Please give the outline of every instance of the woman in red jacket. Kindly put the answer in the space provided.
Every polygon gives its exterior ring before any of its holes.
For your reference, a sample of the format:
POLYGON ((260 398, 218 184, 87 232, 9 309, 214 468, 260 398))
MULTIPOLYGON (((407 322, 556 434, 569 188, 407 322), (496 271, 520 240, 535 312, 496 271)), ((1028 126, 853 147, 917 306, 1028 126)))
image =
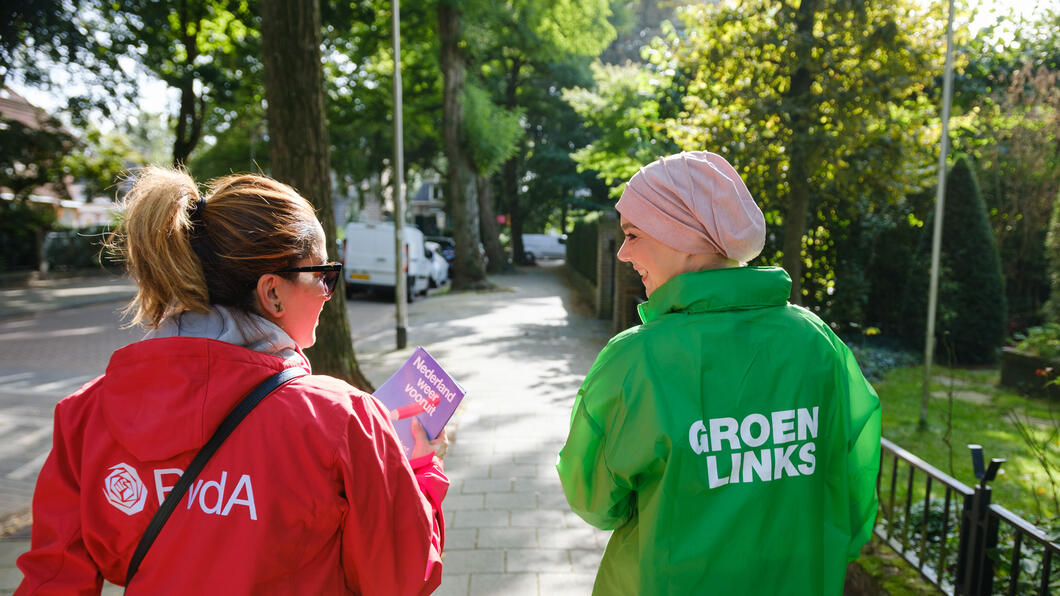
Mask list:
MULTIPOLYGON (((146 339, 115 351, 105 373, 56 405, 53 448, 40 474, 34 497, 32 547, 17 562, 25 577, 16 594, 100 593, 103 579, 124 585, 131 557, 150 520, 189 463, 233 407, 261 381, 288 367, 310 368, 302 350, 313 344, 320 311, 340 279, 341 265, 326 263, 326 238, 310 204, 287 185, 256 175, 231 176, 215 181, 205 199, 185 172, 152 167, 141 174, 129 195, 118 241, 139 291, 129 308, 134 321, 151 329, 146 339)), ((386 411, 374 397, 334 378, 309 374, 275 390, 241 422, 192 483, 146 555, 127 590, 135 594, 413 594, 430 593, 440 583, 443 528, 441 502, 449 485, 436 452, 444 452, 445 435, 430 443, 420 428, 411 461, 405 458, 386 411)))

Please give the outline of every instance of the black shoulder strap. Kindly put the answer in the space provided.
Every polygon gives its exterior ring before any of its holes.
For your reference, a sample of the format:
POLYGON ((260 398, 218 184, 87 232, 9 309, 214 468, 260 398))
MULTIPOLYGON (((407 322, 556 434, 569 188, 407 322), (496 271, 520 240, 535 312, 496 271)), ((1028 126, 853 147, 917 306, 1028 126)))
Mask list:
POLYGON ((248 413, 268 395, 282 385, 294 379, 308 374, 304 369, 295 367, 286 369, 268 378, 247 395, 228 415, 222 422, 209 440, 201 449, 181 476, 151 520, 130 561, 125 582, 126 588, 136 573, 141 562, 162 528, 187 490, 217 449, 248 413))

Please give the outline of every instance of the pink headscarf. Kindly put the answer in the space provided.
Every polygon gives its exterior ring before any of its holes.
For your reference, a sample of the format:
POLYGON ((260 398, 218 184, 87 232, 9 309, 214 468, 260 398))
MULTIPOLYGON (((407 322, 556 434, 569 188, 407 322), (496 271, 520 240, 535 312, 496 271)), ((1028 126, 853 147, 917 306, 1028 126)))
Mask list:
POLYGON ((691 254, 718 253, 744 264, 755 257, 763 250, 765 235, 764 217, 735 169, 720 155, 703 151, 678 153, 662 158, 642 168, 629 181, 615 208, 629 221, 655 239, 677 250, 691 254))

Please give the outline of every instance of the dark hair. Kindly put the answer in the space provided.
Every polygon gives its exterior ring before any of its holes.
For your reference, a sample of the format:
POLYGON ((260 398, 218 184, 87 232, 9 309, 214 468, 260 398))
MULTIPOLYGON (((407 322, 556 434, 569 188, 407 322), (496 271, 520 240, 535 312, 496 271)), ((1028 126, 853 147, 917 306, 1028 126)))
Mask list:
POLYGON ((312 205, 287 185, 263 176, 246 174, 223 177, 210 182, 208 195, 201 204, 197 184, 184 170, 150 167, 140 173, 125 201, 124 217, 109 244, 124 256, 129 275, 137 282, 138 292, 126 310, 134 314, 132 323, 156 328, 167 315, 184 310, 204 312, 213 304, 235 307, 252 312, 256 310, 254 288, 261 275, 287 267, 313 255, 320 241, 320 228, 312 205))

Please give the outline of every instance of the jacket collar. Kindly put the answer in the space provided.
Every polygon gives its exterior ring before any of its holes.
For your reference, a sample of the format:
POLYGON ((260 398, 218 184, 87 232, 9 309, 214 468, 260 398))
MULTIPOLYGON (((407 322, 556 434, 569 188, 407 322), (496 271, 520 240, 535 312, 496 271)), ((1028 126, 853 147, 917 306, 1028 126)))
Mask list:
POLYGON ((778 267, 735 267, 686 273, 675 276, 653 292, 649 299, 637 307, 642 320, 646 323, 671 312, 695 313, 750 309, 785 305, 790 294, 791 280, 786 271, 778 267))
POLYGON ((259 315, 238 309, 213 304, 207 312, 182 311, 165 318, 158 328, 147 333, 144 339, 155 339, 175 337, 188 337, 212 339, 244 347, 255 351, 273 355, 283 359, 298 361, 295 365, 310 370, 309 362, 302 351, 283 329, 259 315))

